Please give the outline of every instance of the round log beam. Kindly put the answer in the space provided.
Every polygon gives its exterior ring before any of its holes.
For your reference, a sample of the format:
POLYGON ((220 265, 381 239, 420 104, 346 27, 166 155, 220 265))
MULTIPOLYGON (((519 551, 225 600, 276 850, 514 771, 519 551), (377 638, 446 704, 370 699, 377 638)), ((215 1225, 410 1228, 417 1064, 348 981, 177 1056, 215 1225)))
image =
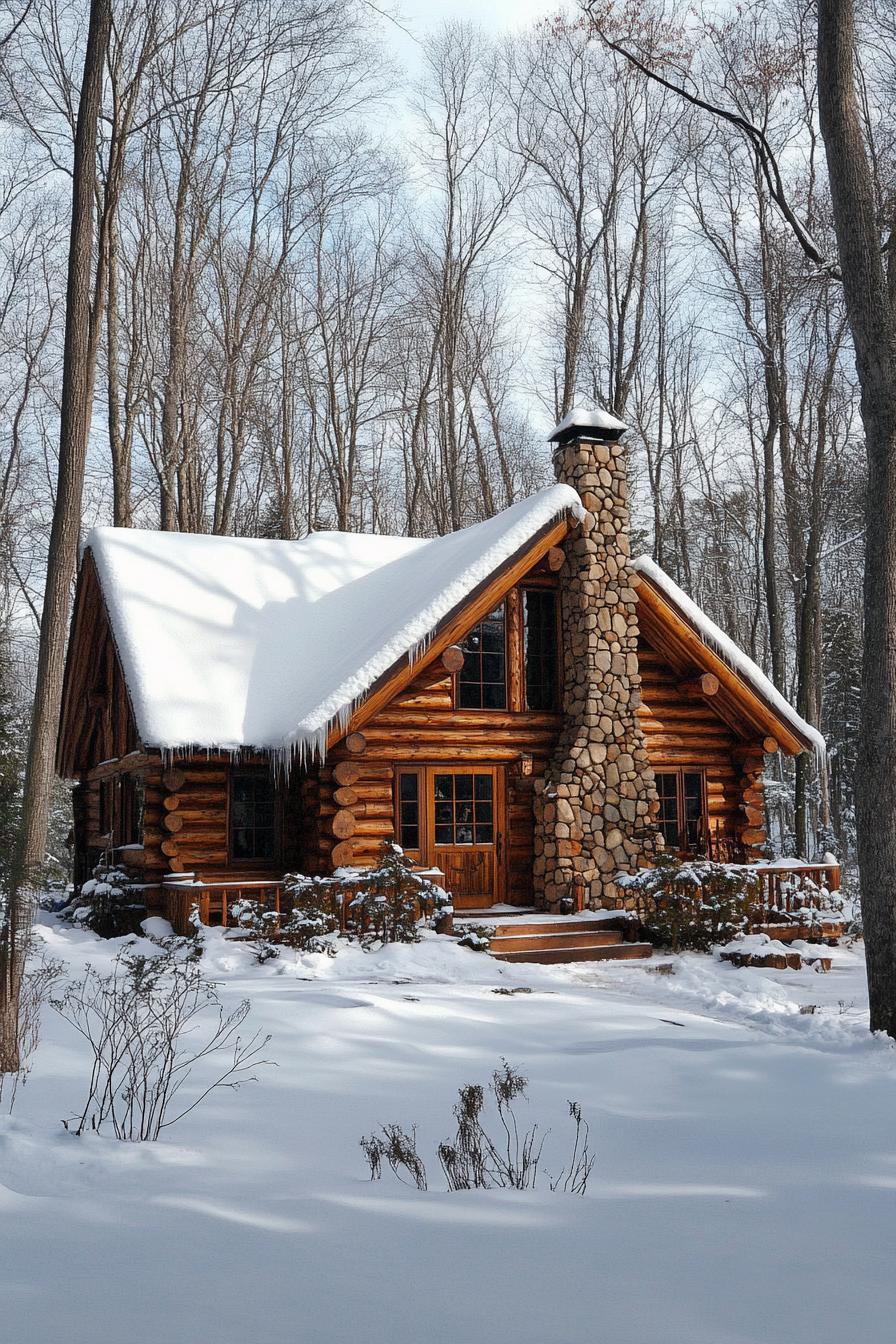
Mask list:
POLYGON ((163 802, 163 808, 168 812, 176 811, 180 805, 180 797, 176 794, 171 794, 164 797, 163 802))
POLYGON ((161 852, 168 858, 176 858, 179 854, 179 849, 177 841, 169 838, 161 842, 161 852))
POLYGON ((341 786, 350 786, 357 782, 360 776, 361 772, 360 766, 356 763, 351 761, 340 761, 336 765, 333 771, 333 776, 337 784, 341 786))
POLYGON ((166 789, 170 792, 175 792, 182 788, 186 780, 186 774, 182 769, 172 768, 165 771, 162 776, 162 781, 166 789))
POLYGON ((183 817, 175 812, 165 814, 162 823, 165 829, 169 832, 173 834, 177 833, 182 830, 184 824, 183 817))
POLYGON ((547 566, 550 572, 557 572, 562 568, 565 558, 565 554, 562 548, 558 546, 554 546, 549 549, 546 556, 547 566))
POLYGON ((704 697, 713 697, 718 693, 720 686, 719 678, 714 673, 706 672, 680 683, 678 688, 683 694, 704 697))
POLYGON ((359 796, 356 790, 349 786, 341 786, 335 790, 333 797, 336 804, 341 808, 350 808, 357 804, 359 800, 359 796))
POLYGON ((462 668, 465 657, 463 650, 460 646, 455 644, 446 648, 442 654, 441 659, 442 666, 450 673, 456 673, 462 668))
POLYGON ((353 813, 344 808, 335 814, 332 821, 332 831, 338 840, 345 840, 350 838, 354 835, 356 828, 356 819, 353 813))
POLYGON ((330 858, 334 868, 349 866, 353 863, 354 855, 354 847, 351 840, 343 840, 333 848, 330 858))
POLYGON ((181 873, 185 871, 185 865, 183 861, 175 856, 168 859, 168 870, 174 873, 181 873))
POLYGON ((777 741, 773 736, 766 736, 763 740, 763 751, 769 755, 773 755, 777 753, 779 748, 777 741))
POLYGON ((367 750, 367 740, 364 734, 360 732, 351 732, 345 739, 345 747, 347 751, 354 755, 361 755, 367 750))

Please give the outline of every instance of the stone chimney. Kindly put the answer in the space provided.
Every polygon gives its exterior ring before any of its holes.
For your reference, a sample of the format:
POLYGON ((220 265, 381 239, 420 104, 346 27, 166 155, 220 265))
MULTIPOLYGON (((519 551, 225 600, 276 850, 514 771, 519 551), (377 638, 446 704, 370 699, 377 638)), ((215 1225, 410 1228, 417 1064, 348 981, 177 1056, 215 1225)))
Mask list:
POLYGON ((607 412, 572 410, 550 436, 557 480, 575 488, 587 511, 584 523, 565 539, 566 560, 560 572, 564 723, 556 751, 542 779, 535 782, 535 887, 548 909, 557 910, 582 898, 591 906, 616 906, 615 872, 635 870, 655 853, 660 844, 652 820, 658 806, 654 780, 636 710, 640 702, 636 576, 630 566, 628 487, 621 437, 627 426, 607 412))

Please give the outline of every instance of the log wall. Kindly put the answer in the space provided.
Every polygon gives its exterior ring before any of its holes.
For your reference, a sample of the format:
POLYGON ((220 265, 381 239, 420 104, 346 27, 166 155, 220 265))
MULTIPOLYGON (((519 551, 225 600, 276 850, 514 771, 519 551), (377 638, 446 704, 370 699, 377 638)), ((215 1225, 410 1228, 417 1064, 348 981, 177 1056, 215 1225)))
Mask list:
POLYGON ((746 741, 735 733, 712 707, 712 697, 704 698, 692 689, 682 690, 682 677, 643 636, 638 644, 642 703, 638 711, 651 765, 655 771, 690 769, 705 771, 708 821, 711 837, 717 836, 759 851, 765 840, 762 789, 763 758, 761 744, 746 741))

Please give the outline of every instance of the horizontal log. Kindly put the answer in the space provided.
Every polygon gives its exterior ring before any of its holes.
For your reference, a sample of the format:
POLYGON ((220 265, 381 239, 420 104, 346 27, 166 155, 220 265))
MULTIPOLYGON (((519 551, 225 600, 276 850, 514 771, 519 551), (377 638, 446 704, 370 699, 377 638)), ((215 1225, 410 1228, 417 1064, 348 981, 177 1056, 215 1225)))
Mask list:
POLYGON ((344 744, 347 751, 353 755, 361 755, 367 750, 367 739, 364 733, 360 732, 351 732, 345 739, 344 744))
POLYGON ((685 696, 697 696, 712 697, 718 694, 720 684, 718 677, 711 673, 707 672, 678 683, 677 689, 685 696))
POLYGON ((175 767, 164 770, 162 777, 162 782, 165 788, 170 792, 176 792, 182 788, 187 781, 187 774, 184 769, 175 767))
POLYGON ((350 839, 354 834, 357 826, 356 819, 353 813, 347 809, 342 809, 334 815, 330 828, 334 836, 341 840, 350 839))
POLYGON ((345 839, 335 846, 332 850, 330 856, 333 867, 349 866, 353 864, 355 853, 355 847, 353 843, 350 839, 345 839))
POLYGON ((184 825, 184 817, 180 812, 168 813, 163 819, 163 827, 168 831, 173 834, 182 830, 184 825))
POLYGON ((143 769, 150 765, 157 759, 149 754, 135 751, 126 755, 103 762, 91 769, 87 774, 88 781, 93 782, 143 769))
POLYGON ((766 736, 763 740, 763 749, 766 754, 773 755, 777 753, 779 748, 777 740, 772 736, 766 736))
POLYGON ((181 799, 181 795, 173 794, 165 797, 163 801, 163 807, 165 811, 170 812, 176 811, 180 807, 181 799))
POLYGON ((338 762, 333 769, 333 777, 338 784, 348 786, 353 785, 359 778, 361 774, 361 765, 354 761, 344 760, 338 762))
POLYGON ((743 843, 749 846, 760 846, 764 844, 766 839, 766 834, 763 829, 755 828, 746 828, 740 834, 740 838, 743 843))
POLYGON ((552 546, 548 551, 545 558, 547 567, 550 572, 556 573, 562 568, 565 558, 564 550, 558 546, 552 546))
POLYGON ((160 847, 163 854, 167 857, 177 857, 180 851, 178 842, 173 839, 167 839, 162 842, 160 847))
POLYGON ((359 794, 356 789, 349 786, 341 786, 335 790, 333 795, 334 801, 339 807, 352 807, 359 802, 359 794))

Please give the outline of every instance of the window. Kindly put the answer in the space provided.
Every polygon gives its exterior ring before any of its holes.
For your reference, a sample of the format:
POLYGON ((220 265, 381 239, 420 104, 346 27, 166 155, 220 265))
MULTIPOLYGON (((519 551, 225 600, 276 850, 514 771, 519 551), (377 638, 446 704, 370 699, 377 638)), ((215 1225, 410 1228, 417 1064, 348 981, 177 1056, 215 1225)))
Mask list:
POLYGON ((233 770, 230 777, 230 804, 229 823, 231 859, 235 861, 258 860, 271 860, 275 858, 276 842, 274 781, 268 769, 252 770, 233 770))
POLYGON ((526 709, 549 711, 557 708, 557 616, 556 593, 549 589, 525 589, 524 594, 524 644, 526 709))
POLYGON ((399 844, 404 851, 419 851, 421 831, 420 804, 420 777, 417 771, 401 771, 398 776, 397 800, 398 804, 398 824, 399 844))
POLYGON ((144 797, 144 778, 142 772, 134 772, 122 776, 120 795, 119 843, 123 845, 138 844, 143 843, 144 797))
POLYGON ((493 779, 491 774, 465 773, 435 773, 433 780, 435 845, 440 846, 455 846, 492 844, 494 833, 493 800, 493 779))
POLYGON ((114 779, 102 779, 99 784, 99 834, 104 838, 108 837, 108 842, 114 844, 114 817, 115 783, 114 779))
POLYGON ((704 781, 702 772, 697 771, 658 772, 655 777, 660 806, 658 817, 658 827, 664 838, 666 849, 673 852, 695 852, 701 848, 705 838, 704 815, 704 781))
POLYGON ((458 675, 458 705, 463 708, 505 709, 507 701, 506 688, 505 613, 502 603, 467 635, 462 645, 465 656, 463 665, 458 675))

